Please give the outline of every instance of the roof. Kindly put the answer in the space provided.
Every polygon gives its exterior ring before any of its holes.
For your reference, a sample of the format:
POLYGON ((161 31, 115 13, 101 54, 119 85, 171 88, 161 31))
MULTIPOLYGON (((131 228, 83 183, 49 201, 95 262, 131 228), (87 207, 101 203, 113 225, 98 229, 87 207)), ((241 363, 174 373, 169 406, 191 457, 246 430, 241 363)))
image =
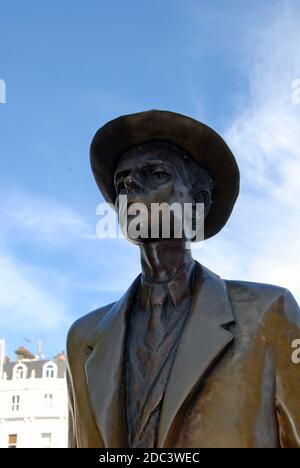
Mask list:
POLYGON ((33 370, 35 371, 35 378, 43 378, 43 366, 47 363, 55 363, 57 366, 57 378, 64 378, 65 374, 66 366, 66 362, 60 359, 55 359, 49 360, 41 359, 39 360, 30 360, 26 361, 26 360, 10 362, 3 365, 3 370, 6 374, 8 380, 12 380, 13 370, 14 367, 21 364, 27 367, 27 374, 26 379, 30 378, 33 370))

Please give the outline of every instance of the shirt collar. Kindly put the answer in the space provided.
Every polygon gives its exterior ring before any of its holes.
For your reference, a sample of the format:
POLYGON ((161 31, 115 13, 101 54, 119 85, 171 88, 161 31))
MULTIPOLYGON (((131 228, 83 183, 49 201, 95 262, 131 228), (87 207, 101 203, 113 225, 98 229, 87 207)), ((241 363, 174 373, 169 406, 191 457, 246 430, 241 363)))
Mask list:
POLYGON ((191 295, 192 291, 192 276, 194 268, 195 263, 193 260, 191 263, 180 270, 170 281, 166 282, 150 282, 143 276, 141 276, 140 301, 141 306, 143 310, 146 310, 149 303, 152 291, 155 286, 159 286, 164 288, 167 294, 170 298, 174 306, 176 306, 185 298, 191 295))

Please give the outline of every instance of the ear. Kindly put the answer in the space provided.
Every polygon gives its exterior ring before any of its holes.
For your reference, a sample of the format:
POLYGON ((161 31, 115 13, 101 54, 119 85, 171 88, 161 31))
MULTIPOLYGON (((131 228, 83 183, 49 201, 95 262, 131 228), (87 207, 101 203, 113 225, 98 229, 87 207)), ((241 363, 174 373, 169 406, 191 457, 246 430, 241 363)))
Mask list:
POLYGON ((210 209, 212 203, 212 199, 210 191, 205 189, 201 189, 200 191, 194 194, 194 197, 195 203, 203 203, 204 205, 204 211, 205 219, 210 209))

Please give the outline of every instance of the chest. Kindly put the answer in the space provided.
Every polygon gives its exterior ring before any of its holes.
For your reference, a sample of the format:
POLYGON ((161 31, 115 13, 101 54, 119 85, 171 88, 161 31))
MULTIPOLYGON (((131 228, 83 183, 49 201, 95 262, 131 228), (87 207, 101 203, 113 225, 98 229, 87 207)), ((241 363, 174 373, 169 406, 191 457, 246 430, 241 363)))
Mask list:
POLYGON ((232 349, 216 367, 208 374, 187 404, 181 416, 173 446, 180 447, 234 447, 238 448, 247 447, 257 448, 262 447, 274 448, 278 446, 278 435, 276 411, 274 403, 275 399, 275 389, 274 376, 271 358, 261 350, 254 350, 242 355, 232 349))

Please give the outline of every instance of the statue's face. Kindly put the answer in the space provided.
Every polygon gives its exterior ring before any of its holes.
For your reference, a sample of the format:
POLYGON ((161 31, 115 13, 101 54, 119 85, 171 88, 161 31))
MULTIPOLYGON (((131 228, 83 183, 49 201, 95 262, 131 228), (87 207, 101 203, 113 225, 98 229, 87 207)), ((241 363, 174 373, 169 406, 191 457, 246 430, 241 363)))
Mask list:
MULTIPOLYGON (((176 202, 182 206, 186 203, 192 204, 194 201, 190 191, 188 168, 184 160, 176 151, 171 148, 162 146, 141 146, 126 152, 119 162, 115 175, 115 188, 118 196, 123 195, 127 195, 127 221, 128 235, 129 239, 133 240, 132 236, 130 236, 130 222, 137 216, 130 213, 130 206, 134 203, 142 203, 146 208, 144 215, 139 212, 139 219, 144 227, 146 222, 149 229, 141 229, 144 233, 138 239, 134 239, 139 242, 146 242, 152 239, 150 226, 157 223, 157 218, 155 221, 151 207, 155 204, 167 203, 169 206, 176 202)), ((173 226, 171 222, 170 238, 174 237, 173 226)), ((161 226, 162 220, 159 220, 159 225, 161 226)))

